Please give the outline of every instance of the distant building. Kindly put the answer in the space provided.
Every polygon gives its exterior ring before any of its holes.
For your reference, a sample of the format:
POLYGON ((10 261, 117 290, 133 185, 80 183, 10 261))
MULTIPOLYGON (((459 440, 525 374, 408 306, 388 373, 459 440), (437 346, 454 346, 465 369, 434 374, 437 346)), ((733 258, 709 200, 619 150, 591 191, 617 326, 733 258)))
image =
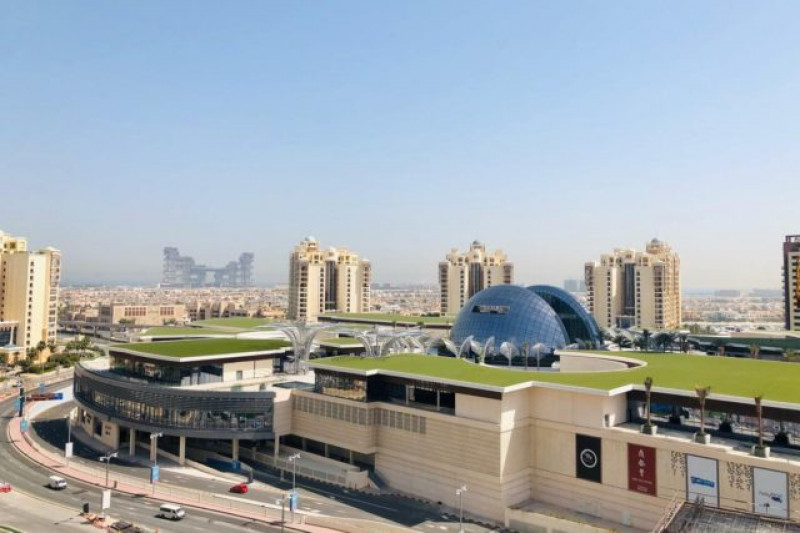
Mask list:
POLYGON ((194 258, 189 256, 181 256, 177 247, 165 247, 163 251, 163 269, 161 286, 167 288, 222 287, 249 287, 253 285, 253 271, 254 253, 242 253, 237 261, 231 261, 225 267, 217 268, 196 264, 194 258), (209 275, 213 275, 213 279, 209 279, 209 275))
POLYGON ((585 280, 569 279, 564 281, 564 290, 572 293, 579 292, 585 292, 586 288, 585 280))
POLYGON ((439 263, 440 306, 442 315, 454 315, 461 309, 468 300, 483 289, 497 285, 513 283, 514 273, 513 263, 509 262, 505 254, 498 249, 492 254, 487 253, 485 245, 475 240, 471 245, 469 251, 463 254, 457 249, 453 249, 447 255, 445 260, 439 263))
POLYGON ((56 339, 59 289, 61 272, 61 253, 53 247, 31 252, 27 248, 27 241, 23 238, 11 236, 0 231, 0 352, 11 354, 17 357, 27 349, 35 347, 41 342, 54 343, 56 339))
POLYGON ((728 289, 726 290, 717 290, 714 292, 714 296, 720 298, 737 298, 741 297, 741 291, 737 290, 728 289))
POLYGON ((291 253, 290 262, 289 298, 287 317, 293 320, 315 320, 321 314, 327 312, 349 312, 356 313, 370 311, 370 289, 372 277, 371 263, 366 259, 359 259, 358 255, 344 248, 323 250, 316 239, 307 236, 291 253))
POLYGON ((136 305, 110 304, 112 305, 101 305, 98 312, 97 323, 103 325, 129 324, 139 326, 155 326, 167 324, 186 322, 188 317, 186 306, 182 304, 136 305))
POLYGON ((590 309, 600 327, 635 327, 657 329, 676 329, 681 323, 680 258, 666 243, 654 239, 647 244, 645 253, 629 249, 615 249, 612 254, 602 256, 600 262, 587 262, 584 267, 590 309))
POLYGON ((787 330, 800 330, 800 235, 790 235, 785 238, 783 245, 783 281, 785 326, 787 330))

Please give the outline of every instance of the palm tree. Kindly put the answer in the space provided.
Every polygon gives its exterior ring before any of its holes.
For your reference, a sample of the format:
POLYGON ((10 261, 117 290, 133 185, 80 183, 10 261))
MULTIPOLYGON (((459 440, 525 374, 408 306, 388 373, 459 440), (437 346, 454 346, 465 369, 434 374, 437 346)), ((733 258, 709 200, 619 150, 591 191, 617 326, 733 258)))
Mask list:
POLYGON ((629 348, 632 346, 632 342, 630 338, 626 335, 621 333, 616 333, 611 340, 615 344, 621 349, 624 348, 629 348))
POLYGON ((751 358, 755 359, 759 359, 760 347, 756 344, 750 344, 749 349, 750 354, 751 358))
POLYGON ((656 426, 652 423, 651 418, 651 393, 653 382, 653 377, 647 376, 644 382, 646 397, 646 422, 642 429, 642 433, 655 434, 656 430, 656 426))
POLYGON ((689 335, 684 332, 680 332, 677 337, 678 338, 680 351, 683 353, 688 353, 688 345, 689 347, 688 341, 689 335))
POLYGON ((676 334, 672 332, 668 332, 664 331, 666 332, 661 332, 656 335, 653 340, 655 345, 661 348, 662 351, 666 351, 670 350, 675 341, 676 334))
POLYGON ((643 340, 644 351, 648 351, 649 350, 652 333, 647 329, 643 329, 641 333, 641 336, 643 340))
POLYGON ((710 386, 701 387, 697 386, 695 390, 700 406, 700 430, 696 437, 696 442, 703 443, 708 443, 710 439, 708 435, 705 432, 705 406, 707 398, 710 394, 711 388, 710 386))

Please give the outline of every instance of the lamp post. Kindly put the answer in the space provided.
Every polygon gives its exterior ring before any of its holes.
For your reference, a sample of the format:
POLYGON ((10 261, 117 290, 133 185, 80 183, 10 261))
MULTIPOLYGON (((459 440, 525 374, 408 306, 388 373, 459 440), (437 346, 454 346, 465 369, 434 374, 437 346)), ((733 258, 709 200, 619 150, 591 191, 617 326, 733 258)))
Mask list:
POLYGON ((464 533, 463 522, 463 496, 465 492, 467 492, 467 485, 463 485, 455 491, 459 498, 459 533, 464 533))
MULTIPOLYGON (((292 463, 293 468, 292 489, 292 494, 295 499, 296 497, 296 469, 297 461, 300 457, 300 453, 296 453, 292 455, 287 459, 292 463)), ((290 506, 292 523, 294 523, 295 515, 294 506, 290 506)))
POLYGON ((163 437, 163 433, 159 432, 160 433, 151 433, 150 437, 151 441, 151 447, 153 451, 153 461, 155 467, 157 465, 158 441, 158 437, 163 437))
POLYGON ((280 499, 276 501, 276 504, 280 504, 281 506, 281 533, 284 533, 285 515, 285 505, 286 495, 282 494, 280 499))
POLYGON ((67 443, 71 443, 71 423, 72 419, 71 414, 69 414, 65 416, 66 421, 67 419, 68 431, 68 436, 67 443))
POLYGON ((105 482, 105 487, 109 489, 109 467, 111 458, 116 458, 119 453, 115 452, 104 456, 100 456, 99 460, 106 463, 105 482))

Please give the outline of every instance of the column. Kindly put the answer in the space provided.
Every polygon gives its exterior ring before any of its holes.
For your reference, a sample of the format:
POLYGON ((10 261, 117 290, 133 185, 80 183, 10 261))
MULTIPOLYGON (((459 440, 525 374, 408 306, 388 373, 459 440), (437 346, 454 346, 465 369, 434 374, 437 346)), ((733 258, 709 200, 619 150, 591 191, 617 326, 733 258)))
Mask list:
POLYGON ((349 462, 351 465, 354 464, 354 453, 352 449, 350 450, 349 451, 349 462))
POLYGON ((274 441, 274 461, 273 466, 277 466, 277 461, 279 457, 280 441, 280 437, 276 434, 274 441))
POLYGON ((185 466, 186 438, 182 434, 179 438, 179 465, 183 466, 184 464, 185 466))
POLYGON ((156 463, 157 447, 156 443, 158 439, 151 438, 150 441, 150 462, 152 463, 156 463))
POLYGON ((132 428, 130 428, 129 433, 129 453, 130 457, 135 455, 136 447, 136 429, 132 428))
POLYGON ((327 459, 329 456, 329 452, 328 443, 325 443, 324 446, 324 455, 327 459))
POLYGON ((232 442, 232 458, 235 462, 239 460, 239 439, 233 439, 232 442))

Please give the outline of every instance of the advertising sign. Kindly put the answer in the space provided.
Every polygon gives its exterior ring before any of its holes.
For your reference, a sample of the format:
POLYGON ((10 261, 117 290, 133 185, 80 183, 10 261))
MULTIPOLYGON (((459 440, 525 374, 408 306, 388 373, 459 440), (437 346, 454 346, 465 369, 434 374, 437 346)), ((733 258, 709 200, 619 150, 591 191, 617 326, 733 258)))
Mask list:
POLYGON ((73 443, 68 441, 65 445, 65 458, 70 459, 73 455, 73 443))
POLYGON ((657 495, 656 472, 656 449, 651 447, 628 444, 628 484, 629 490, 655 496, 657 495))
POLYGON ((298 495, 296 491, 291 491, 289 497, 289 507, 291 512, 295 512, 298 506, 298 495))
POLYGON ((104 510, 110 508, 111 504, 111 491, 110 489, 106 489, 102 491, 101 505, 101 509, 104 510))
POLYGON ((580 434, 576 434, 576 472, 577 478, 602 483, 601 438, 590 436, 580 434))
POLYGON ((754 511, 757 513, 784 518, 789 518, 788 497, 788 478, 786 473, 760 468, 753 468, 753 491, 754 511))
POLYGON ((698 499, 703 500, 706 506, 715 507, 719 507, 719 492, 718 461, 711 459, 687 454, 686 459, 687 466, 686 470, 687 484, 687 500, 693 502, 698 499))
POLYGON ((160 479, 160 467, 157 465, 152 465, 150 471, 150 483, 154 483, 160 479))
POLYGON ((20 431, 22 432, 26 432, 29 428, 29 422, 27 419, 23 419, 20 424, 20 431))

